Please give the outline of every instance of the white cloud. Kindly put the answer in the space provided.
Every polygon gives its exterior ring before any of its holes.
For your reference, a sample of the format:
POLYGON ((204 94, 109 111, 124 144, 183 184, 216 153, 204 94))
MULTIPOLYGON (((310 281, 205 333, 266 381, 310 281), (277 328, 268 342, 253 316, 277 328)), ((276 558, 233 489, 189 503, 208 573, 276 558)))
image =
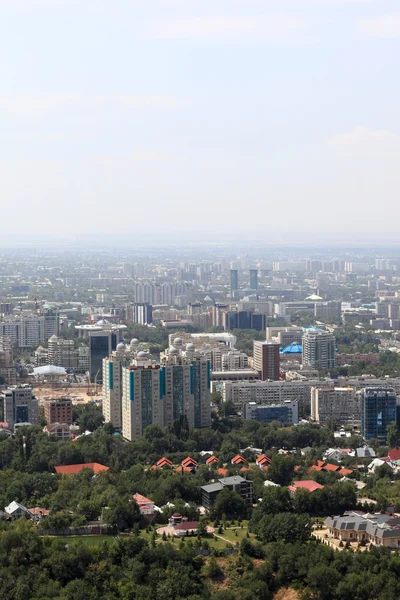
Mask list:
POLYGON ((196 17, 154 24, 144 35, 151 38, 164 39, 205 39, 215 41, 242 41, 261 40, 275 42, 293 41, 302 36, 308 31, 312 24, 311 20, 295 16, 249 16, 245 17, 235 16, 224 16, 196 17))
POLYGON ((386 38, 400 37, 400 14, 393 14, 391 15, 385 15, 371 19, 366 19, 359 21, 358 26, 361 31, 371 37, 386 38))
POLYGON ((62 109, 66 107, 80 107, 84 109, 105 109, 122 108, 138 110, 148 109, 153 110, 169 109, 188 102, 188 99, 180 98, 174 96, 164 95, 150 95, 142 94, 120 95, 101 95, 85 96, 77 94, 54 94, 37 96, 28 94, 22 95, 0 95, 0 116, 2 111, 4 111, 11 115, 18 116, 41 116, 50 112, 62 109))
POLYGON ((400 136, 388 130, 370 130, 363 126, 358 126, 352 132, 335 135, 329 139, 329 144, 337 149, 337 150, 344 158, 362 158, 385 159, 387 160, 400 158, 400 136))

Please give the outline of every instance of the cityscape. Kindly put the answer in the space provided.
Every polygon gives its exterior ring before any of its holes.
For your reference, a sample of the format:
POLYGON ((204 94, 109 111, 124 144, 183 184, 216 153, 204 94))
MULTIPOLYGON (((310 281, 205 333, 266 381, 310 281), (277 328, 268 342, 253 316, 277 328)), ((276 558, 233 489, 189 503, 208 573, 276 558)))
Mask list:
POLYGON ((400 600, 400 133, 400 5, 393 0, 0 0, 0 31, 3 51, 0 113, 0 600, 400 600))

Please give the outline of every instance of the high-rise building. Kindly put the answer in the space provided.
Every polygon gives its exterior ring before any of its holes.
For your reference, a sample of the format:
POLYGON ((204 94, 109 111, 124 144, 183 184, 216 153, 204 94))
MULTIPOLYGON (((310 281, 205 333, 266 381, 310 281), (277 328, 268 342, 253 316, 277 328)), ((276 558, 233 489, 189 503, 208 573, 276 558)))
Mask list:
POLYGON ((16 316, 6 316, 0 323, 0 336, 4 336, 10 339, 12 343, 20 347, 27 347, 36 346, 45 341, 54 334, 58 336, 59 330, 59 316, 51 311, 47 311, 46 314, 40 315, 29 313, 16 316))
POLYGON ((393 388, 371 388, 364 388, 361 392, 361 433, 364 439, 376 438, 382 442, 386 441, 388 424, 396 423, 397 415, 397 411, 396 406, 397 402, 396 395, 393 388))
POLYGON ((122 342, 117 345, 116 351, 111 353, 108 357, 104 358, 102 367, 103 375, 102 400, 102 409, 105 422, 111 422, 116 429, 120 431, 122 428, 122 368, 129 366, 139 347, 139 343, 137 339, 133 339, 129 347, 125 346, 122 342))
POLYGON ((256 269, 250 269, 250 289, 254 290, 258 290, 258 270, 256 269))
POLYGON ((265 341, 253 341, 253 366, 256 371, 258 371, 262 380, 279 380, 280 374, 280 363, 279 344, 272 343, 265 341))
POLYGON ((102 373, 103 359, 109 356, 117 347, 119 340, 119 330, 115 331, 92 331, 89 335, 89 351, 90 369, 89 367, 91 381, 95 383, 102 383, 102 373))
POLYGON ((233 298, 235 295, 235 291, 236 293, 239 288, 238 281, 238 270, 236 269, 231 269, 230 272, 230 296, 233 298))
POLYGON ((38 401, 32 392, 31 388, 16 386, 5 390, 2 395, 3 407, 3 420, 8 423, 9 428, 11 428, 18 423, 27 423, 36 424, 38 421, 38 401))
POLYGON ((305 331, 302 340, 302 349, 303 365, 311 366, 313 369, 322 370, 335 369, 335 363, 336 341, 334 335, 326 331, 316 328, 310 328, 305 331))
POLYGON ((72 402, 71 398, 67 397, 60 397, 56 398, 47 398, 43 401, 44 415, 47 425, 51 425, 57 423, 71 425, 72 423, 72 402))
POLYGON ((254 329, 258 331, 263 331, 266 329, 267 321, 267 315, 264 313, 257 313, 251 310, 247 311, 228 310, 224 312, 223 321, 222 323, 225 331, 235 329, 254 329))
POLYGON ((132 340, 130 347, 120 343, 112 354, 103 361, 104 375, 103 380, 103 413, 106 420, 113 423, 116 428, 120 429, 125 439, 134 440, 140 437, 148 425, 155 424, 165 428, 181 417, 186 417, 189 428, 211 426, 210 390, 211 368, 210 361, 195 350, 193 344, 189 343, 185 346, 181 338, 175 338, 173 346, 161 354, 160 362, 152 361, 147 353, 141 350, 137 340, 132 340))
POLYGON ((153 319, 152 318, 152 305, 146 302, 142 303, 135 303, 133 309, 133 322, 144 325, 147 324, 151 324, 153 319))
POLYGON ((311 417, 315 422, 323 424, 329 421, 338 426, 359 424, 361 420, 361 411, 360 396, 353 387, 338 387, 334 388, 330 387, 313 387, 311 390, 311 417))

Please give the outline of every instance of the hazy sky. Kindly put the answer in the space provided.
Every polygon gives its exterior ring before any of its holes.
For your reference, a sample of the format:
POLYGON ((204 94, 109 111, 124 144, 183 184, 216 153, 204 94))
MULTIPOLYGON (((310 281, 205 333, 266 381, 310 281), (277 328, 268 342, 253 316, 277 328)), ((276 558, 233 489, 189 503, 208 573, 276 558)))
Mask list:
POLYGON ((232 232, 271 231, 399 231, 400 211, 400 0, 0 0, 1 77, 0 84, 0 182, 2 231, 45 233, 96 231, 130 233, 151 231, 216 231, 232 232))

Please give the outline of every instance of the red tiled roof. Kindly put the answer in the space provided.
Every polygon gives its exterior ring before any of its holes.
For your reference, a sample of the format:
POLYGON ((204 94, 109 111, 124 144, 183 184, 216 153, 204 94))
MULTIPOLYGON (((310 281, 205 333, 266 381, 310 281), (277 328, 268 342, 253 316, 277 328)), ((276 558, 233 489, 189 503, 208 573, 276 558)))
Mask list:
POLYGON ((96 475, 102 472, 109 470, 109 467, 102 465, 98 463, 83 463, 85 464, 80 464, 60 466, 55 466, 55 471, 59 474, 77 474, 86 468, 88 469, 92 469, 96 475))
POLYGON ((214 456, 209 457, 206 461, 206 464, 218 463, 219 461, 217 457, 213 455, 214 456))
POLYGON ((264 465, 262 468, 263 471, 268 471, 269 467, 269 465, 264 465))
POLYGON ((309 468, 308 473, 309 473, 313 471, 322 471, 323 469, 324 468, 316 465, 313 465, 309 468))
POLYGON ((346 468, 342 467, 338 472, 339 474, 344 475, 349 475, 353 473, 353 470, 346 468))
POLYGON ((224 477, 228 475, 228 471, 227 469, 219 468, 218 467, 217 472, 218 474, 224 476, 224 477))
POLYGON ((294 481, 292 486, 288 486, 291 491, 295 491, 298 489, 304 489, 310 492, 312 492, 318 489, 322 489, 324 486, 312 480, 302 480, 298 481, 294 481))
POLYGON ((179 466, 174 470, 179 473, 183 471, 184 472, 192 472, 192 467, 187 467, 179 466))
POLYGON ((320 460, 317 461, 317 466, 322 467, 325 465, 325 462, 320 460))
POLYGON ((258 457, 257 456, 256 463, 258 465, 270 464, 271 463, 271 459, 270 458, 265 456, 266 455, 262 455, 258 457))
POLYGON ((28 509, 31 514, 34 515, 43 516, 47 516, 50 514, 50 510, 48 510, 44 508, 38 507, 33 507, 35 508, 30 508, 28 509))
POLYGON ((301 467, 300 465, 296 465, 294 468, 294 472, 298 472, 301 468, 301 467))
POLYGON ((138 493, 134 494, 133 494, 132 498, 135 500, 138 505, 143 505, 154 504, 154 502, 146 497, 138 493))
POLYGON ((157 470, 158 466, 157 468, 157 465, 153 465, 149 468, 152 470, 157 470))
POLYGON ((196 466, 198 465, 197 461, 190 457, 188 457, 182 461, 182 465, 184 466, 188 466, 191 465, 196 466))
POLYGON ((168 459, 165 457, 163 457, 156 463, 158 467, 161 467, 166 465, 171 466, 172 466, 172 462, 168 459))
POLYGON ((324 465, 323 469, 326 471, 337 471, 341 468, 339 466, 328 463, 324 465))
POLYGON ((400 448, 396 447, 396 448, 390 450, 388 453, 389 458, 393 461, 398 460, 400 460, 400 448))
POLYGON ((194 522, 196 521, 190 522, 191 521, 186 521, 179 524, 174 525, 174 529, 183 530, 193 530, 198 528, 199 524, 199 522, 194 522))
POLYGON ((237 455, 231 459, 231 463, 234 464, 239 464, 244 463, 247 461, 241 455, 237 455))
POLYGON ((242 472, 251 470, 247 467, 243 466, 240 470, 242 472))

